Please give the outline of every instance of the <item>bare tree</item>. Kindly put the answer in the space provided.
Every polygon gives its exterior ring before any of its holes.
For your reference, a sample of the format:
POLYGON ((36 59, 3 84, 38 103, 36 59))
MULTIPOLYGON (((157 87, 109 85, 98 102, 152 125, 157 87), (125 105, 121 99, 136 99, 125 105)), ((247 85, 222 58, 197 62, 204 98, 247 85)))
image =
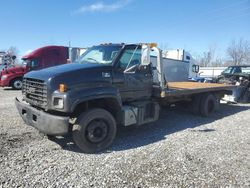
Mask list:
POLYGON ((205 67, 206 67, 210 64, 211 60, 211 53, 209 52, 203 52, 202 55, 198 56, 197 61, 198 61, 200 66, 205 67))
POLYGON ((162 50, 167 50, 169 46, 168 45, 167 43, 160 43, 160 45, 159 45, 162 50))
POLYGON ((222 58, 218 57, 216 58, 212 61, 211 66, 215 67, 219 67, 224 65, 223 60, 222 58))
POLYGON ((216 45, 210 45, 210 46, 208 50, 208 51, 202 53, 202 55, 200 55, 197 61, 199 62, 200 66, 206 67, 210 66, 214 66, 214 64, 218 64, 218 58, 215 59, 216 49, 216 45))
POLYGON ((18 62, 17 59, 19 52, 18 48, 14 46, 11 46, 7 51, 8 54, 10 59, 9 60, 10 63, 13 64, 17 63, 18 62))
POLYGON ((18 56, 19 51, 17 47, 13 46, 9 47, 9 49, 7 50, 8 54, 10 54, 12 56, 18 56))
POLYGON ((245 40, 242 38, 237 41, 236 40, 232 40, 228 48, 227 49, 227 53, 231 60, 234 66, 235 65, 240 65, 248 61, 249 61, 250 57, 250 41, 245 40))

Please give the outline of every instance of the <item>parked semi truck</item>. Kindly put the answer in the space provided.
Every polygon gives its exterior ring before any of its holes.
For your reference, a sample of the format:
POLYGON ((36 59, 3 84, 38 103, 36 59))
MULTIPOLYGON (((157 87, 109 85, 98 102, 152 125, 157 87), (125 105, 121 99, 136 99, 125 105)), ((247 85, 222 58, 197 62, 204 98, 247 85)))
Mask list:
POLYGON ((183 49, 174 49, 176 50, 171 50, 163 51, 163 57, 172 60, 176 60, 180 61, 185 62, 186 66, 188 69, 188 78, 196 78, 198 76, 199 68, 198 64, 194 58, 193 58, 191 54, 183 49))
POLYGON ((156 44, 109 44, 94 46, 88 49, 81 57, 77 63, 62 65, 45 69, 38 71, 31 71, 23 77, 22 99, 15 99, 15 103, 19 113, 26 124, 34 127, 44 134, 51 135, 63 135, 72 133, 74 141, 83 152, 92 153, 102 150, 110 146, 116 136, 117 129, 121 126, 139 126, 157 121, 159 117, 160 107, 181 101, 187 102, 192 108, 194 112, 203 116, 207 116, 219 107, 219 99, 226 94, 230 94, 233 87, 228 85, 220 84, 189 82, 169 82, 166 80, 167 76, 163 69, 163 58, 161 49, 158 48, 156 44), (151 63, 151 52, 156 54, 157 62, 155 66, 151 63), (153 79, 155 73, 158 79, 153 79))
POLYGON ((23 57, 22 58, 23 61, 21 66, 19 65, 15 65, 14 67, 6 68, 0 72, 0 86, 5 87, 11 87, 14 89, 21 89, 22 87, 22 81, 24 74, 34 70, 38 70, 58 65, 63 64, 65 64, 70 61, 68 60, 73 58, 73 54, 74 54, 74 58, 76 58, 76 51, 80 51, 81 48, 71 48, 63 46, 44 46, 46 47, 39 48, 28 54, 23 57))

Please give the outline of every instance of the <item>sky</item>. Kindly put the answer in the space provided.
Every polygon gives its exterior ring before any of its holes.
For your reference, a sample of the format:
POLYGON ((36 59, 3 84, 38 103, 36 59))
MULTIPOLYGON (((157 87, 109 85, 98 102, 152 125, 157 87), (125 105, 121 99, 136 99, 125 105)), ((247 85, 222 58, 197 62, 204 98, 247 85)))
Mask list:
POLYGON ((120 43, 157 42, 160 47, 166 49, 173 49, 182 48, 189 51, 195 56, 201 54, 206 51, 211 47, 215 48, 218 56, 226 57, 225 51, 231 40, 243 38, 250 41, 250 0, 211 0, 207 1, 193 0, 181 0, 177 1, 169 0, 159 0, 155 1, 149 0, 67 0, 3 0, 1 2, 0 19, 0 50, 5 50, 12 46, 18 47, 20 57, 21 56, 37 48, 48 45, 69 45, 77 47, 87 47, 105 42, 120 43))

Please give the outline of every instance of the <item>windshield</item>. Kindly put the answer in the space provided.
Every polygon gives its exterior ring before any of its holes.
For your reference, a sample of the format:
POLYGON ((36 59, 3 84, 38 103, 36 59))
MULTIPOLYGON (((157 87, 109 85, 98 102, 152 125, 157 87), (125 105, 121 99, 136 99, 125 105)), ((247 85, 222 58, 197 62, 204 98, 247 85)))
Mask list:
POLYGON ((225 69, 222 73, 226 74, 230 74, 232 71, 233 67, 229 67, 225 69))
POLYGON ((24 67, 32 61, 28 59, 24 59, 22 62, 21 66, 24 67))
POLYGON ((39 66, 39 61, 36 59, 24 59, 22 63, 22 67, 26 67, 27 65, 32 68, 35 68, 39 66))
POLYGON ((89 49, 79 58, 78 63, 97 63, 108 64, 112 63, 112 62, 116 57, 122 46, 95 46, 89 49))

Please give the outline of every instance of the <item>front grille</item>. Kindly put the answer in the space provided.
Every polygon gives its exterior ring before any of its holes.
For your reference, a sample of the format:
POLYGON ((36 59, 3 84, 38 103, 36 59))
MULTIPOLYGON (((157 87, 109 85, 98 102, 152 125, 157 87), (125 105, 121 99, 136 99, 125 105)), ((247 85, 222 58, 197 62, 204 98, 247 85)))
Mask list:
POLYGON ((46 83, 42 80, 35 79, 31 78, 23 78, 23 86, 22 91, 26 101, 31 104, 37 106, 44 108, 48 107, 47 106, 47 88, 46 83))

